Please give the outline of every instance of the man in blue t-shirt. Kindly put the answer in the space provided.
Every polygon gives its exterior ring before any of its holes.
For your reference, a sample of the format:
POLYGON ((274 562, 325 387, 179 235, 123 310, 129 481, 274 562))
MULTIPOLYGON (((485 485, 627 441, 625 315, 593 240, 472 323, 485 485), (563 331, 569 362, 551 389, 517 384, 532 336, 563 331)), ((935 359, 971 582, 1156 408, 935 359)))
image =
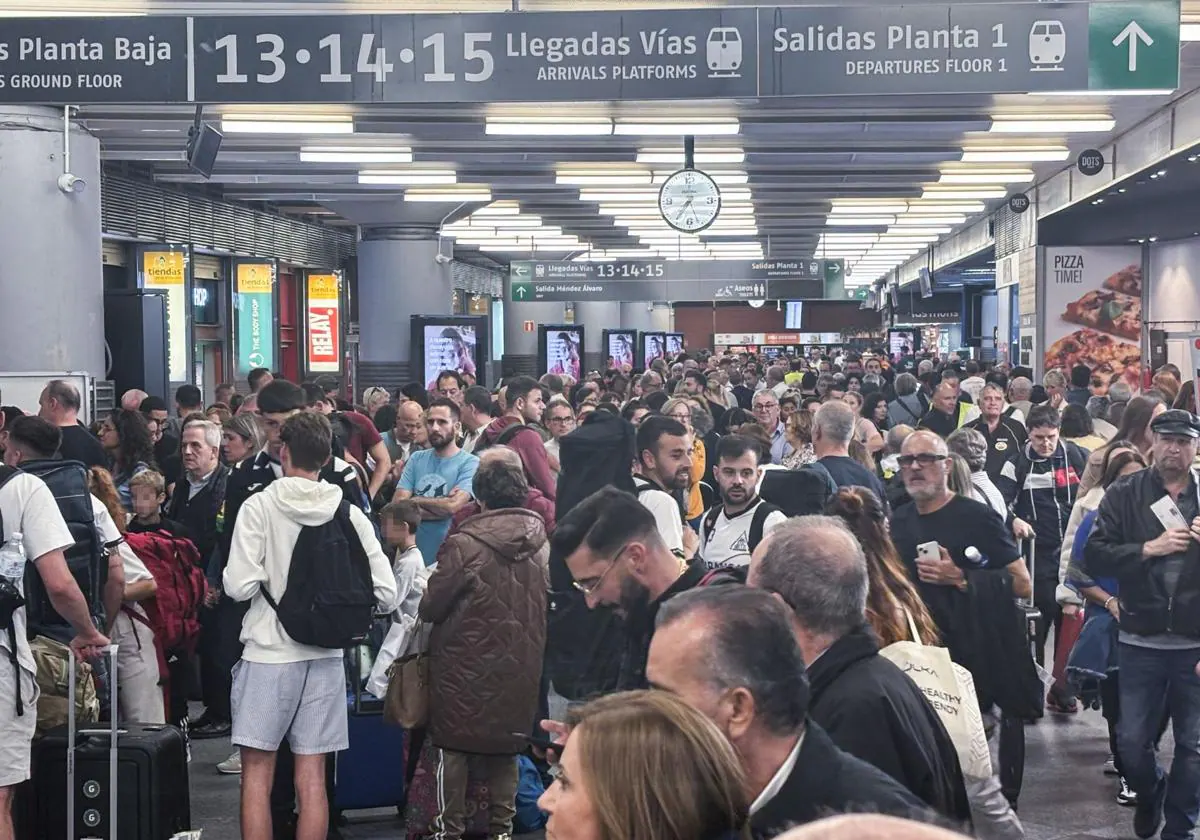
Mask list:
POLYGON ((812 442, 817 461, 829 472, 838 488, 861 486, 873 491, 886 508, 887 500, 885 489, 879 477, 848 455, 849 446, 857 431, 858 417, 848 405, 837 399, 822 404, 815 414, 813 423, 812 442))
POLYGON ((417 544, 427 565, 434 565, 438 551, 450 528, 452 516, 472 500, 472 481, 480 459, 474 455, 460 450, 456 442, 461 432, 459 406, 450 400, 443 398, 432 402, 424 417, 430 448, 412 453, 403 471, 393 500, 411 499, 421 510, 422 520, 417 532, 417 544))

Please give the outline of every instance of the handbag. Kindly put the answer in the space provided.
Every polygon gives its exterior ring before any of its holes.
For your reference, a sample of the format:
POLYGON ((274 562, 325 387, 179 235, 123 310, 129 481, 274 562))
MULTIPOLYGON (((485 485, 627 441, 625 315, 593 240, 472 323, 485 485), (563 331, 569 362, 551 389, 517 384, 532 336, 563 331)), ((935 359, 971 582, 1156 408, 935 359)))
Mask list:
POLYGON ((388 669, 388 684, 384 701, 383 716, 385 723, 409 729, 422 728, 428 723, 431 656, 428 652, 428 641, 432 626, 420 623, 414 630, 408 647, 403 656, 398 656, 388 669))
POLYGON ((879 652, 909 676, 925 695, 944 725, 955 747, 964 776, 974 779, 989 779, 993 774, 990 754, 972 675, 967 669, 953 662, 946 648, 923 645, 912 616, 905 610, 912 641, 895 642, 879 652))

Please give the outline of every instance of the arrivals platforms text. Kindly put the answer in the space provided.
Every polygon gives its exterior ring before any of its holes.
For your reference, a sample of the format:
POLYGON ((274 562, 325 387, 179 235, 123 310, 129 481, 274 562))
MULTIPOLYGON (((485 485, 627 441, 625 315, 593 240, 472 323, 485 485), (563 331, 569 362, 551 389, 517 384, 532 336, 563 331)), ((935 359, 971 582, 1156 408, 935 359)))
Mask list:
POLYGON ((172 103, 564 102, 897 93, 1011 93, 1087 89, 1093 80, 1107 87, 1170 88, 1178 84, 1179 0, 1125 2, 1069 0, 1055 3, 1003 2, 986 4, 781 6, 664 10, 462 14, 333 15, 0 19, 0 102, 63 103, 172 103))

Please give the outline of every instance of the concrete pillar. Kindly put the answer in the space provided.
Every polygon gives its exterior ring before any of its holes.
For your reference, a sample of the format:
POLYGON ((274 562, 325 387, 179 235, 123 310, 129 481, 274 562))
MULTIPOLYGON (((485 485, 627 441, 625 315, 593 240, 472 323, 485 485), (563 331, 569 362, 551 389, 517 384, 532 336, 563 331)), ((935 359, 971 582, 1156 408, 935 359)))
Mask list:
POLYGON ((663 329, 656 326, 651 305, 646 302, 640 301, 636 302, 620 302, 620 329, 634 329, 642 332, 663 329))
POLYGON ((621 302, 585 302, 576 304, 576 322, 585 328, 584 371, 605 370, 608 350, 603 346, 603 330, 608 329, 619 329, 621 322, 621 302))
MULTIPOLYGON (((504 312, 505 332, 504 357, 502 363, 502 375, 508 377, 519 375, 539 376, 545 371, 537 371, 538 337, 538 325, 565 325, 565 305, 561 302, 506 302, 504 312), (533 331, 525 331, 525 322, 533 322, 533 331)), ((505 284, 506 301, 512 301, 507 278, 505 284)))
POLYGON ((5 371, 86 372, 102 380, 105 376, 103 283, 101 249, 100 157, 98 140, 73 123, 69 140, 70 172, 82 180, 82 190, 63 193, 58 184, 65 170, 63 110, 2 104, 0 108, 0 318, 0 367, 5 371))
POLYGON ((360 339, 359 344, 359 381, 362 387, 377 385, 392 389, 421 378, 421 372, 412 369, 410 315, 447 315, 452 313, 453 285, 452 269, 449 261, 437 261, 438 243, 435 227, 413 226, 367 229, 357 248, 360 339))

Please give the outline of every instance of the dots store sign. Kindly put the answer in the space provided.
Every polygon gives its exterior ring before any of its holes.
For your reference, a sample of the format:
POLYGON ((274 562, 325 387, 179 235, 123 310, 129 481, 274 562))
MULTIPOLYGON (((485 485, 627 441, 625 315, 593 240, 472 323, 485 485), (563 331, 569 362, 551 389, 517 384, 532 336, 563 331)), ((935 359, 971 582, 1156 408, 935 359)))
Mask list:
POLYGON ((307 327, 306 356, 307 368, 310 373, 340 372, 340 292, 341 272, 322 274, 309 274, 307 278, 307 294, 306 319, 307 327))

